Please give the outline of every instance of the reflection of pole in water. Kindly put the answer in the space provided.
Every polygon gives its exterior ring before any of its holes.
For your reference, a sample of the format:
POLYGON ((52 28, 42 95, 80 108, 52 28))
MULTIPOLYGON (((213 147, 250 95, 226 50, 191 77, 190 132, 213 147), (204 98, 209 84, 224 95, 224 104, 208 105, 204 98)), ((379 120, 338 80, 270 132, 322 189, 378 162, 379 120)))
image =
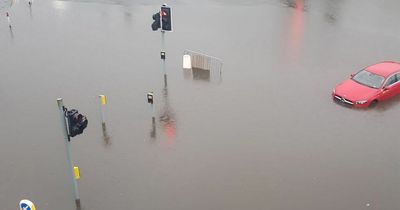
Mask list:
POLYGON ((156 126, 155 119, 156 118, 152 117, 152 127, 150 133, 150 135, 151 139, 155 139, 156 137, 156 126))
POLYGON ((103 139, 106 145, 111 145, 110 136, 109 137, 107 130, 105 122, 103 125, 102 123, 102 127, 103 139))
POLYGON ((167 102, 168 100, 168 86, 167 75, 164 75, 164 84, 163 93, 164 101, 167 102))
POLYGON ((164 74, 164 86, 165 90, 167 86, 167 76, 168 75, 164 74))
POLYGON ((11 26, 9 29, 11 38, 14 39, 14 34, 11 26))
POLYGON ((101 116, 103 139, 107 146, 111 144, 109 135, 108 135, 106 127, 105 119, 104 108, 107 102, 106 97, 105 95, 99 95, 100 114, 101 116))
POLYGON ((29 8, 30 18, 32 19, 33 18, 32 11, 32 1, 30 0, 29 3, 29 8))
POLYGON ((326 10, 324 15, 327 22, 333 24, 337 22, 340 11, 340 8, 343 3, 343 0, 337 0, 333 1, 327 1, 326 4, 326 10))
POLYGON ((176 134, 176 125, 175 121, 174 114, 169 104, 168 95, 167 77, 165 74, 164 86, 163 93, 163 97, 164 103, 162 109, 162 114, 160 117, 160 122, 162 123, 166 137, 167 137, 167 143, 170 145, 174 143, 173 140, 175 138, 176 134))
POLYGON ((297 61, 299 52, 299 46, 301 39, 303 31, 304 25, 304 9, 305 7, 304 0, 295 0, 294 2, 290 2, 289 6, 294 8, 293 14, 290 21, 288 43, 287 42, 288 46, 289 59, 293 61, 297 61))
POLYGON ((12 27, 11 22, 10 16, 9 12, 6 12, 6 15, 8 23, 10 29, 10 31, 12 27))

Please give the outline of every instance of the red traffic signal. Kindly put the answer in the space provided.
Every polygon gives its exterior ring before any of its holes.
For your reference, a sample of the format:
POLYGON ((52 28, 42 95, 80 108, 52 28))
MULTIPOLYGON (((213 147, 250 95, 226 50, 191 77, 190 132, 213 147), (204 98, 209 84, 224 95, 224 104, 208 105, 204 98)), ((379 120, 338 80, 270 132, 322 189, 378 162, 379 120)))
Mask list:
POLYGON ((171 8, 167 6, 162 6, 161 9, 160 13, 161 19, 161 29, 164 31, 172 31, 172 19, 171 8))

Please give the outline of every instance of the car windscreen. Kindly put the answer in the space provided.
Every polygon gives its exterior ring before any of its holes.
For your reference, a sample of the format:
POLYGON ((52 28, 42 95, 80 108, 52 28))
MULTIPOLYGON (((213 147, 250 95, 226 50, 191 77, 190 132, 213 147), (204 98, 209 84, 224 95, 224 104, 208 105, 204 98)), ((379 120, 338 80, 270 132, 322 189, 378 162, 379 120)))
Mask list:
POLYGON ((373 88, 377 89, 381 86, 384 81, 384 77, 375 74, 365 70, 363 70, 354 75, 352 79, 353 80, 363 85, 373 88))

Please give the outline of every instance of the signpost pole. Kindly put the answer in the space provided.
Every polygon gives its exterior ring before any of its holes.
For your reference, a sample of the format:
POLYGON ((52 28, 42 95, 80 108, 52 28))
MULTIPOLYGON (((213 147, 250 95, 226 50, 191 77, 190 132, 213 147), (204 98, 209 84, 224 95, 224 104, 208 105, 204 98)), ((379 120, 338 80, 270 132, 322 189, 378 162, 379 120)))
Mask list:
POLYGON ((59 108, 61 125, 63 131, 66 148, 66 153, 68 165, 68 171, 70 180, 71 180, 74 191, 75 202, 77 210, 81 210, 81 206, 79 194, 77 181, 76 181, 74 173, 74 168, 71 160, 70 149, 70 138, 68 134, 67 129, 65 114, 65 108, 63 104, 63 99, 58 97, 57 102, 59 108))

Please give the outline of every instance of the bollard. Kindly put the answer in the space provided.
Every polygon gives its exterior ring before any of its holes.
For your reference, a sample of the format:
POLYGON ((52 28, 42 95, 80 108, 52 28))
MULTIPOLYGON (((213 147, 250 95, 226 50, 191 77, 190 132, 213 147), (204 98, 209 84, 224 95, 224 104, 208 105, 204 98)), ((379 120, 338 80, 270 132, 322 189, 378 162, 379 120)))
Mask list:
POLYGON ((106 96, 104 95, 99 95, 100 103, 100 108, 101 118, 102 124, 104 127, 105 123, 105 117, 103 107, 104 106, 106 105, 106 96))
POLYGON ((151 103, 152 115, 152 121, 155 121, 155 115, 154 100, 154 94, 153 92, 149 92, 147 95, 147 101, 150 105, 151 103))
POLYGON ((147 102, 151 105, 152 117, 152 128, 150 132, 150 137, 154 139, 156 136, 155 115, 154 98, 154 94, 153 92, 149 92, 148 94, 147 92, 147 102))
POLYGON ((80 171, 78 166, 74 166, 73 169, 74 167, 74 175, 76 180, 79 180, 80 178, 80 171))

